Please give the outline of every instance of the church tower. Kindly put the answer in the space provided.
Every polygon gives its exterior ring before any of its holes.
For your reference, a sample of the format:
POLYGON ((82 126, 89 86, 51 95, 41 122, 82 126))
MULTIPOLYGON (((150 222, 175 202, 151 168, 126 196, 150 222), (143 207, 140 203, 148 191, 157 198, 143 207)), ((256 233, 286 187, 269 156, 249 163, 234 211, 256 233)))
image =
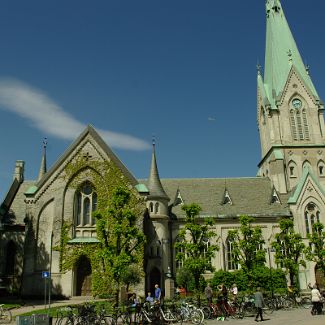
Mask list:
POLYGON ((304 168, 308 167, 314 175, 318 177, 321 184, 325 185, 325 133, 323 113, 324 106, 318 95, 309 73, 309 69, 304 64, 286 19, 280 0, 266 0, 266 39, 264 77, 262 76, 261 67, 258 67, 257 84, 257 114, 262 156, 259 165, 259 176, 270 177, 277 191, 284 193, 291 191, 298 183, 303 174, 304 168))
POLYGON ((169 235, 169 212, 168 203, 170 199, 166 193, 161 183, 158 170, 156 158, 155 142, 153 140, 152 158, 149 178, 148 179, 148 187, 149 193, 146 202, 150 220, 151 227, 148 244, 149 252, 149 259, 147 267, 147 272, 149 275, 149 282, 147 286, 153 293, 154 289, 154 285, 157 284, 165 291, 165 295, 169 297, 171 293, 171 287, 169 278, 171 262, 170 257, 170 250, 171 246, 169 235))

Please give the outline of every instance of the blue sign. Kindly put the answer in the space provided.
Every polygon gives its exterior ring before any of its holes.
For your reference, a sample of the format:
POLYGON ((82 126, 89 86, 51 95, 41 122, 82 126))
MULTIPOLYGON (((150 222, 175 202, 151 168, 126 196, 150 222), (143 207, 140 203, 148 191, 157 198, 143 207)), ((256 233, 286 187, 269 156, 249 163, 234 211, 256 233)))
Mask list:
POLYGON ((42 278, 49 278, 50 276, 50 272, 46 271, 43 271, 42 274, 42 278))

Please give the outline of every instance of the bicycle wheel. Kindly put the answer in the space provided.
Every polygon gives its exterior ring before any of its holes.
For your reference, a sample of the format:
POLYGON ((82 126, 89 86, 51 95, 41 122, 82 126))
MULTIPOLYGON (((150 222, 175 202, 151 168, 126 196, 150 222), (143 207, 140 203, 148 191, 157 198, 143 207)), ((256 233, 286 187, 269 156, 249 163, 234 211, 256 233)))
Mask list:
POLYGON ((190 315, 190 319, 193 324, 200 324, 202 323, 204 319, 204 315, 202 311, 203 310, 196 309, 194 310, 192 310, 190 315))
POLYGON ((210 319, 211 317, 212 311, 211 313, 211 308, 207 306, 206 306, 202 308, 202 311, 204 315, 204 319, 210 319))
POLYGON ((8 324, 10 323, 12 319, 12 315, 10 311, 8 310, 2 310, 2 312, 0 316, 0 323, 3 324, 8 324))
POLYGON ((130 325, 131 323, 131 314, 127 313, 129 312, 126 312, 122 313, 119 317, 120 322, 121 320, 121 324, 126 325, 130 325))
POLYGON ((312 303, 310 298, 308 297, 304 297, 302 298, 300 303, 302 307, 306 309, 310 309, 312 307, 312 303))
POLYGON ((181 315, 177 315, 177 313, 169 309, 167 309, 164 313, 165 317, 165 321, 168 323, 183 323, 182 317, 179 316, 181 315))

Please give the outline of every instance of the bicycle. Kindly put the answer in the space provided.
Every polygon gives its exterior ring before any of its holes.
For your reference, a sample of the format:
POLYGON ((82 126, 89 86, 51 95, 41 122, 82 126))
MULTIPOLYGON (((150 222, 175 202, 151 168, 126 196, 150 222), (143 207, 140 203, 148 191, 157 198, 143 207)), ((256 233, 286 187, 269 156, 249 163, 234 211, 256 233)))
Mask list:
POLYGON ((124 325, 130 325, 131 323, 131 315, 129 311, 124 311, 120 308, 122 307, 118 307, 114 309, 113 313, 105 316, 105 320, 106 324, 111 325, 123 324, 124 325))
POLYGON ((59 309, 57 312, 56 318, 55 325, 74 325, 77 318, 77 316, 74 312, 72 307, 68 306, 69 307, 64 307, 59 309))
POLYGON ((8 310, 4 308, 4 304, 0 304, 0 323, 3 324, 9 324, 12 320, 12 315, 10 311, 11 310, 8 310))

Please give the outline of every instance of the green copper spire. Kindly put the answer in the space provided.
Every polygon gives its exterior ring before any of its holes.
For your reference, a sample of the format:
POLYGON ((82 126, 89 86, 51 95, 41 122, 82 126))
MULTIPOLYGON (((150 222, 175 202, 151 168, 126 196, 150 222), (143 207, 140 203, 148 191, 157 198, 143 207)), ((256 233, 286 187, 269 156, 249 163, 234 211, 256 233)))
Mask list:
POLYGON ((290 71, 293 67, 297 71, 300 77, 316 99, 319 99, 317 92, 308 73, 301 57, 282 8, 280 0, 266 0, 266 20, 267 18, 266 35, 265 66, 264 81, 266 94, 273 108, 276 108, 275 103, 278 96, 282 93, 290 71))

